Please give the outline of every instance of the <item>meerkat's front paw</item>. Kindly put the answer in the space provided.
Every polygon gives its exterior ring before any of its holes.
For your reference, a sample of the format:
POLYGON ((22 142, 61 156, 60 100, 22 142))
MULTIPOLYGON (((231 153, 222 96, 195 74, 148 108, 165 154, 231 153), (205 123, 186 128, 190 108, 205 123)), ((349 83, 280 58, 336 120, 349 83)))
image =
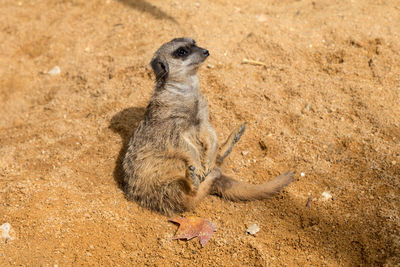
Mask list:
POLYGON ((193 166, 189 166, 189 174, 193 185, 197 188, 198 188, 200 183, 204 181, 205 177, 205 175, 203 171, 199 168, 197 168, 193 166))
POLYGON ((193 166, 189 166, 189 173, 192 184, 196 189, 198 189, 200 182, 200 178, 197 174, 196 176, 195 169, 197 169, 193 166))

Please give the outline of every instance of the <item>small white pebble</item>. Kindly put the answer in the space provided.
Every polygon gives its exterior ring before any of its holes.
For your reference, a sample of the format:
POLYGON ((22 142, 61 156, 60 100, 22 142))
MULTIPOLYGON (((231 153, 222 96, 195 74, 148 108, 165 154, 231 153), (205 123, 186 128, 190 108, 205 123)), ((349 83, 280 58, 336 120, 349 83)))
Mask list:
POLYGON ((322 198, 323 196, 324 200, 328 200, 332 199, 332 196, 330 192, 328 191, 326 191, 322 193, 322 198))
POLYGON ((300 175, 301 177, 305 177, 305 173, 303 172, 301 172, 300 175))
POLYGON ((258 225, 256 224, 251 224, 246 231, 248 234, 255 235, 256 233, 260 231, 260 229, 258 225))
POLYGON ((59 66, 55 66, 55 67, 51 69, 48 73, 49 74, 52 76, 57 75, 61 73, 61 70, 59 66))
POLYGON ((250 152, 248 151, 243 151, 240 153, 244 156, 245 156, 250 152))
POLYGON ((9 223, 5 223, 0 226, 0 230, 2 233, 2 237, 7 240, 7 239, 11 239, 10 235, 9 234, 10 228, 11 230, 11 225, 9 223))
POLYGON ((259 22, 266 22, 267 20, 267 16, 263 14, 259 14, 261 15, 257 15, 256 17, 259 22))

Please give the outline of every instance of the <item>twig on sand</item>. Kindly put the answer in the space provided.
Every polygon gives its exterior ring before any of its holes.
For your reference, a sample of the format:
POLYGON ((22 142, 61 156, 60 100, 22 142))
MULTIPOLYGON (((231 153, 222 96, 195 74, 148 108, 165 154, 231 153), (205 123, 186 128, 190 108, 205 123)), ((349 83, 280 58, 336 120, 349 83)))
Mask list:
POLYGON ((267 64, 263 62, 249 59, 245 58, 242 60, 242 64, 250 64, 254 65, 263 66, 267 67, 267 64))
POLYGON ((309 208, 312 201, 312 196, 310 193, 310 195, 307 202, 306 207, 307 208, 309 208))

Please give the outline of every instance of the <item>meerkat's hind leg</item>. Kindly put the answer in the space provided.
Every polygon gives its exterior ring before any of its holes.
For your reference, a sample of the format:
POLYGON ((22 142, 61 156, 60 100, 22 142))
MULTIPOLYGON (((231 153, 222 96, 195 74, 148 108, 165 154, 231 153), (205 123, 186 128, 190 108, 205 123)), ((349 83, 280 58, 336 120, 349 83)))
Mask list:
POLYGON ((220 149, 219 155, 217 157, 217 165, 221 165, 226 157, 230 154, 232 150, 234 145, 238 142, 246 129, 247 122, 246 122, 241 125, 235 128, 231 133, 220 149))
POLYGON ((221 175, 221 170, 218 168, 214 168, 214 169, 210 171, 208 175, 205 177, 204 181, 201 182, 199 186, 195 196, 190 196, 188 199, 186 208, 189 210, 196 208, 199 202, 211 193, 213 184, 214 184, 215 179, 218 179, 221 175))

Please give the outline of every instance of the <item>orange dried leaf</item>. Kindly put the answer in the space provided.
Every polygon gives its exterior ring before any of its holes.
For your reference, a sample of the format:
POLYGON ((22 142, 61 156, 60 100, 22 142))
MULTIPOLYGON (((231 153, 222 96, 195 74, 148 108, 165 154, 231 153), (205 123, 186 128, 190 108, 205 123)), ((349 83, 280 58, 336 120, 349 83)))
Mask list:
POLYGON ((176 223, 180 225, 178 229, 174 238, 172 239, 178 239, 189 240, 195 237, 198 237, 202 248, 209 241, 213 234, 217 229, 215 224, 205 219, 197 217, 188 217, 186 218, 182 217, 169 220, 170 221, 176 223))

